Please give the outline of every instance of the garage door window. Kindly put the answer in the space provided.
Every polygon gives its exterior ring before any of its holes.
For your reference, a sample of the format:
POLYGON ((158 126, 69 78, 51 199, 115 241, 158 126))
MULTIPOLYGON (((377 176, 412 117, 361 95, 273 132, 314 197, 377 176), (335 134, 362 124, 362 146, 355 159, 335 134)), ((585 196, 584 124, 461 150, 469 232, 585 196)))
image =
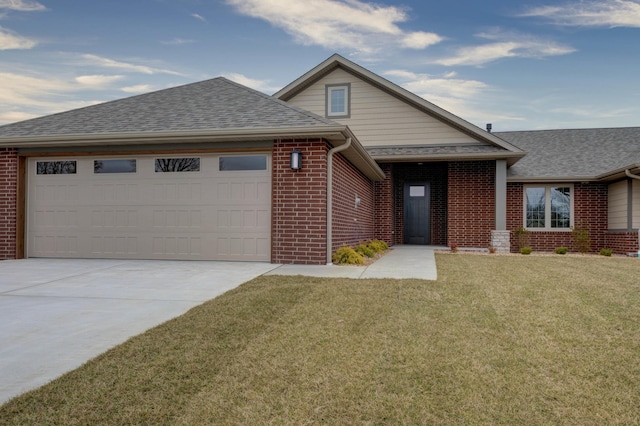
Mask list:
POLYGON ((137 164, 135 159, 112 159, 108 160, 94 160, 94 173, 97 174, 124 173, 135 173, 137 164))
POLYGON ((200 158, 194 157, 186 157, 182 158, 159 158, 155 159, 155 171, 160 173, 165 172, 196 172, 200 171, 200 158))
POLYGON ((36 163, 36 174, 40 175, 51 174, 76 174, 76 161, 40 161, 36 163))
POLYGON ((267 169, 267 157, 263 155, 259 156, 227 156, 219 158, 219 171, 259 171, 267 169))

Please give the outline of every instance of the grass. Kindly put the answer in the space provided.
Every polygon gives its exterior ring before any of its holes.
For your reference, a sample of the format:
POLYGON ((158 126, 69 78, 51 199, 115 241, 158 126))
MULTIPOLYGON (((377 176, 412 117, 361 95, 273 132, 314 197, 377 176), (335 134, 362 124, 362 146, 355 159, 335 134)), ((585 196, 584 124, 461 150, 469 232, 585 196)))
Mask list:
POLYGON ((414 280, 352 280, 270 276, 258 278, 177 318, 132 339, 45 386, 14 399, 0 408, 0 424, 120 424, 553 424, 566 425, 640 424, 640 283, 637 279, 638 260, 589 256, 488 256, 438 253, 439 281, 433 282, 414 280))

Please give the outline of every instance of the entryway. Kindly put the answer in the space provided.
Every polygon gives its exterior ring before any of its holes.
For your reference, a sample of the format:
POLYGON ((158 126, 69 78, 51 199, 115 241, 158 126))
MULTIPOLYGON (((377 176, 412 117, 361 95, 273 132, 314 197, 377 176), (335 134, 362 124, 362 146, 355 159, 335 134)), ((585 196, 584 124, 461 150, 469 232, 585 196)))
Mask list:
POLYGON ((430 227, 430 186, 429 182, 404 182, 404 244, 409 244, 426 245, 431 244, 430 227))

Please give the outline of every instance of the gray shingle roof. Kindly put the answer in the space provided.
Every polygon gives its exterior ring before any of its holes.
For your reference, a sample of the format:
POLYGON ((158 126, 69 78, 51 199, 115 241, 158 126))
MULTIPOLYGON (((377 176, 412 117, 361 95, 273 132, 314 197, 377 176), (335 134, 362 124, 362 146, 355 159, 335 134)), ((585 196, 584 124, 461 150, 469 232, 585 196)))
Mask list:
POLYGON ((409 146, 387 147, 367 147, 367 152, 374 158, 384 157, 385 158, 412 156, 423 156, 428 157, 432 155, 446 155, 469 154, 486 154, 505 153, 504 149, 496 146, 488 145, 473 144, 465 145, 460 144, 458 145, 445 145, 423 146, 409 146))
POLYGON ((509 169, 509 177, 514 178, 522 178, 577 177, 594 178, 602 175, 640 162, 640 127, 631 127, 627 128, 606 128, 503 132, 495 132, 498 136, 529 153, 509 169))
POLYGON ((340 125, 332 121, 221 77, 109 102, 11 124, 0 127, 0 138, 51 136, 83 134, 94 134, 187 131, 217 129, 248 129, 340 125))

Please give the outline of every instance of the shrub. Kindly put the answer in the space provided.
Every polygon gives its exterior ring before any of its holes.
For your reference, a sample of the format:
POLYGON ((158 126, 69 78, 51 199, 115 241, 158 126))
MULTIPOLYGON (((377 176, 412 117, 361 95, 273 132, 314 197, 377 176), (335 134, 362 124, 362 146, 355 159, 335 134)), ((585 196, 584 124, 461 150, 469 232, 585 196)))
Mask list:
POLYGON ((532 248, 530 247, 523 247, 520 249, 520 253, 524 255, 528 255, 532 253, 532 248))
POLYGON ((555 249, 555 253, 558 254, 564 255, 565 254, 568 252, 568 248, 566 247, 558 247, 555 249))
POLYGON ((490 254, 494 254, 497 253, 498 249, 497 248, 493 246, 489 246, 488 249, 490 254))
POLYGON ((374 257, 376 253, 376 251, 367 244, 363 243, 356 247, 355 251, 362 256, 370 258, 374 257))
POLYGON ((516 229, 514 233, 516 240, 517 247, 520 251, 523 248, 528 247, 529 242, 530 238, 530 231, 521 226, 520 227, 516 229))
POLYGON ((452 253, 457 253, 458 251, 458 244, 456 243, 451 243, 450 245, 450 249, 452 253))
POLYGON ((604 248, 603 247, 600 251, 600 255, 605 256, 611 257, 610 256, 612 255, 613 251, 612 249, 604 248))
POLYGON ((359 265, 364 264, 364 258, 352 248, 345 246, 340 248, 333 253, 332 259, 333 263, 338 264, 344 264, 359 265))
POLYGON ((374 240, 369 241, 367 245, 373 250, 377 253, 380 252, 387 250, 389 248, 386 242, 379 240, 374 239, 374 240))
POLYGON ((572 228, 571 233, 574 244, 575 250, 583 254, 591 251, 591 242, 589 230, 587 225, 585 222, 581 222, 573 227, 572 228))

